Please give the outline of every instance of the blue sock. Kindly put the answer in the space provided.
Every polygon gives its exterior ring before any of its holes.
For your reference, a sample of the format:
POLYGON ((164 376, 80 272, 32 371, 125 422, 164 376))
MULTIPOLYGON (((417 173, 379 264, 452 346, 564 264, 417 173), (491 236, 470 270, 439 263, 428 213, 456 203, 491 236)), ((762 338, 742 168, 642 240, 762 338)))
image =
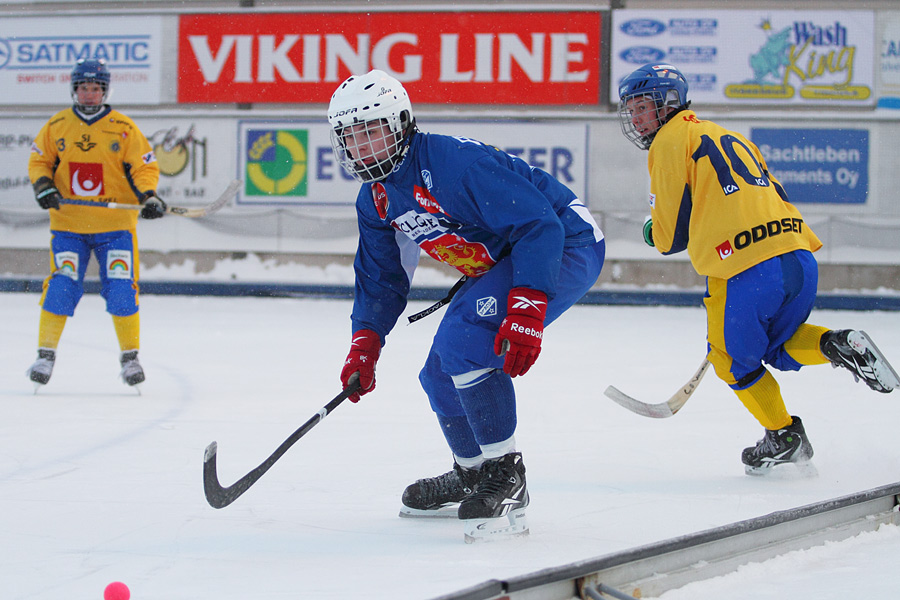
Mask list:
POLYGON ((456 457, 467 458, 474 458, 481 455, 481 450, 465 415, 450 417, 441 415, 437 415, 440 424, 445 438, 451 450, 456 457))
POLYGON ((502 442, 512 437, 517 425, 515 394, 511 377, 500 370, 495 370, 487 378, 474 386, 458 388, 457 391, 475 439, 480 446, 502 442))

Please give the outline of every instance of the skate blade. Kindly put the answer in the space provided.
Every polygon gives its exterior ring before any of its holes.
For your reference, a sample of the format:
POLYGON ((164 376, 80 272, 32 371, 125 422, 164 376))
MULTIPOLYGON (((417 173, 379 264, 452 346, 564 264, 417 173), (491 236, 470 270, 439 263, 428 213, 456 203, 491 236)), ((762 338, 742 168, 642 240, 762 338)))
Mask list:
POLYGON ((32 381, 34 387, 33 392, 34 395, 37 395, 38 391, 45 385, 41 383, 32 381))
POLYGON ((865 331, 859 331, 860 336, 864 339, 866 347, 863 351, 868 350, 875 357, 875 362, 872 367, 876 378, 883 388, 885 388, 885 392, 889 392, 900 387, 900 377, 875 344, 865 331))
POLYGON ((768 479, 801 479, 814 478, 818 476, 818 471, 814 464, 810 461, 803 461, 801 462, 789 462, 767 467, 753 467, 745 465, 745 473, 750 476, 767 478, 768 479))
POLYGON ((136 384, 132 385, 128 385, 126 381, 126 386, 127 384, 129 388, 136 391, 138 396, 142 396, 141 383, 136 384))
POLYGON ((494 541, 524 536, 530 534, 525 513, 525 507, 514 510, 501 517, 486 519, 472 519, 464 520, 464 539, 467 544, 486 541, 494 541))
POLYGON ((458 519, 458 513, 459 503, 453 503, 441 507, 437 509, 425 510, 412 508, 403 506, 399 513, 399 517, 404 518, 436 519, 458 519))

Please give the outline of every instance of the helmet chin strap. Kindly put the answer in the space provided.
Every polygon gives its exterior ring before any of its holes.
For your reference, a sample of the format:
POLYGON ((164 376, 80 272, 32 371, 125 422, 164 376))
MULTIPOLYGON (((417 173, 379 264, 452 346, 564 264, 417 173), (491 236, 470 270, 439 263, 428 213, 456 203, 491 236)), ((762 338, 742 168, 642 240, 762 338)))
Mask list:
POLYGON ((103 104, 92 106, 84 106, 76 103, 73 107, 73 110, 85 120, 89 122, 98 117, 106 105, 103 104))
POLYGON ((76 103, 75 108, 78 112, 86 116, 90 116, 95 114, 101 111, 103 107, 103 104, 95 105, 82 105, 76 103))
POLYGON ((678 107, 676 107, 664 117, 659 117, 659 112, 667 108, 673 108, 664 106, 657 109, 658 113, 658 120, 660 124, 660 128, 681 112, 688 109, 692 101, 687 101, 686 103, 678 107))
POLYGON ((672 107, 663 106, 657 108, 657 120, 659 124, 655 131, 641 137, 645 141, 648 148, 661 128, 678 114, 683 111, 688 109, 690 105, 690 101, 689 101, 683 105, 673 109, 664 116, 660 116, 660 112, 672 107))

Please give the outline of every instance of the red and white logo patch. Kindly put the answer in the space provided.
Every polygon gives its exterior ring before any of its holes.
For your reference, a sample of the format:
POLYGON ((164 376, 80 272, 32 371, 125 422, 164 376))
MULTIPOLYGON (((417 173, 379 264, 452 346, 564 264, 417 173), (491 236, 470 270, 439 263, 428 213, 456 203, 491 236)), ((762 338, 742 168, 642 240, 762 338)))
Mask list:
POLYGON ((723 260, 733 255, 734 251, 730 241, 726 241, 715 248, 718 254, 720 259, 723 260))
POLYGON ((419 186, 414 186, 414 192, 415 198, 419 205, 428 212, 433 214, 436 213, 443 213, 443 211, 436 199, 432 196, 428 190, 419 186))
POLYGON ((385 187, 380 182, 376 182, 372 186, 373 201, 377 212, 381 219, 385 219, 387 215, 387 209, 389 201, 385 187))
POLYGON ((103 177, 103 168, 101 163, 81 163, 73 162, 69 164, 70 174, 70 187, 74 195, 86 197, 94 197, 104 194, 103 177))

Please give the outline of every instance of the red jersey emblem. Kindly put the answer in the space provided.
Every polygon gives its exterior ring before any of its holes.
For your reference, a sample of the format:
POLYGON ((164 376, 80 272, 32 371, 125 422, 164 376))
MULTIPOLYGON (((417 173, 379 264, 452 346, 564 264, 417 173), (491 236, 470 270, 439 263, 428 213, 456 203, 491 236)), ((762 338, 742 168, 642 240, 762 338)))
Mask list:
POLYGON ((103 177, 103 168, 101 163, 83 163, 69 162, 70 176, 70 188, 75 196, 94 197, 104 194, 103 177))
POLYGON ((720 259, 723 260, 731 256, 734 252, 733 248, 729 240, 717 246, 716 249, 720 259))
POLYGON ((430 193, 428 190, 419 186, 414 186, 414 195, 418 204, 428 212, 433 214, 436 213, 441 213, 445 214, 438 202, 430 193))
POLYGON ((445 234, 434 240, 423 241, 420 245, 428 254, 437 260, 453 267, 462 273, 470 277, 479 277, 488 271, 496 262, 483 244, 476 242, 469 242, 453 234, 445 234))
POLYGON ((385 219, 387 215, 388 197, 385 187, 380 182, 376 182, 372 186, 373 201, 377 212, 381 219, 385 219))

